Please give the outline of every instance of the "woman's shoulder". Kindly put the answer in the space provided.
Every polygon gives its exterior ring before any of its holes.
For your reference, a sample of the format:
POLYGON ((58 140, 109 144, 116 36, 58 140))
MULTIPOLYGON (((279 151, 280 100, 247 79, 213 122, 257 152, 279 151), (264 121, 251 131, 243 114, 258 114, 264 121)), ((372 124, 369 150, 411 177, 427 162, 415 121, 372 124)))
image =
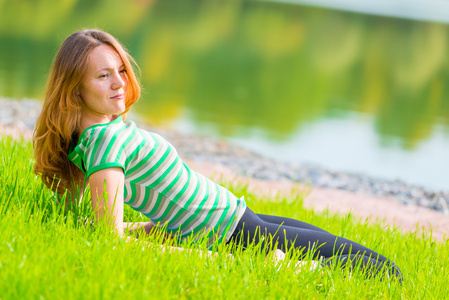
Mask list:
POLYGON ((172 145, 159 134, 145 128, 141 128, 136 125, 136 123, 130 120, 123 121, 122 117, 118 117, 109 123, 97 124, 86 128, 82 133, 79 140, 78 145, 84 148, 102 148, 105 144, 109 148, 113 146, 116 147, 125 147, 128 145, 133 145, 137 143, 141 145, 149 146, 162 145, 172 145))
POLYGON ((137 132, 134 122, 130 121, 125 123, 120 116, 110 122, 95 124, 84 129, 77 142, 70 145, 69 154, 69 159, 73 160, 79 156, 81 157, 94 156, 101 153, 101 155, 108 155, 111 153, 119 152, 123 148, 133 139, 137 132))
POLYGON ((80 140, 81 141, 94 135, 102 135, 107 132, 113 132, 118 129, 126 125, 123 121, 122 117, 119 115, 118 117, 111 121, 106 123, 100 123, 91 125, 84 129, 80 135, 79 141, 80 140))

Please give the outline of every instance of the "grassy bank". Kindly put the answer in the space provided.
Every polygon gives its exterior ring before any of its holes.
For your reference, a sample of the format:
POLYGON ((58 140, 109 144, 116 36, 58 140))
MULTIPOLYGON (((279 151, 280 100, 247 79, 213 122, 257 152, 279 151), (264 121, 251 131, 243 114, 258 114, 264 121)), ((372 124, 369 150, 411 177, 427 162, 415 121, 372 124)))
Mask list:
MULTIPOLYGON (((248 203, 255 211, 286 216, 312 223, 338 235, 342 235, 365 245, 395 261, 405 275, 402 286, 394 281, 367 280, 359 273, 324 268, 311 271, 305 269, 300 272, 285 263, 276 264, 259 255, 255 255, 253 250, 235 254, 232 258, 222 253, 227 250, 218 246, 218 256, 207 257, 195 251, 189 252, 164 253, 156 246, 154 241, 136 241, 126 242, 112 233, 104 226, 84 227, 79 215, 91 215, 88 202, 68 214, 63 212, 57 203, 55 195, 44 188, 39 179, 32 172, 32 151, 30 142, 15 142, 4 136, 0 141, 0 299, 121 299, 150 298, 158 299, 177 298, 292 298, 314 298, 357 299, 364 298, 443 299, 447 297, 447 273, 449 250, 447 240, 442 243, 432 241, 431 237, 415 233, 403 234, 380 223, 372 225, 348 215, 344 216, 332 215, 328 213, 318 214, 304 208, 299 197, 295 201, 279 198, 272 202, 262 201, 244 186, 221 182, 239 196, 244 194, 248 203)), ((141 216, 127 209, 125 213, 127 221, 144 221, 141 216)))

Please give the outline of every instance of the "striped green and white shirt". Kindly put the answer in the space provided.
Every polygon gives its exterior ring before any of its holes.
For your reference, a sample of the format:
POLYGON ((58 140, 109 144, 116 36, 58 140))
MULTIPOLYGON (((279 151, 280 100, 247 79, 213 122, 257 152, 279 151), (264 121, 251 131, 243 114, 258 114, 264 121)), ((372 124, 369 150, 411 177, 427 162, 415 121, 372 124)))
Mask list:
POLYGON ((226 189, 189 168, 179 157, 174 147, 157 134, 138 129, 133 121, 123 122, 121 115, 110 123, 94 125, 83 131, 80 137, 78 145, 74 146, 69 153, 69 159, 74 163, 88 176, 99 170, 112 167, 122 167, 125 177, 124 201, 134 209, 149 217, 152 222, 161 226, 166 226, 167 231, 174 233, 180 231, 182 239, 193 234, 200 236, 206 233, 210 245, 214 239, 228 241, 246 208, 245 200, 238 198, 226 189))

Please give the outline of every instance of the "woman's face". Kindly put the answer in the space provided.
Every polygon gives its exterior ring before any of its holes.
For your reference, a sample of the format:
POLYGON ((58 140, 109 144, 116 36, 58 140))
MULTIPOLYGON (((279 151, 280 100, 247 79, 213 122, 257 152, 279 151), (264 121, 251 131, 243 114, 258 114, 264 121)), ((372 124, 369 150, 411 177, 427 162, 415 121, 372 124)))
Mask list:
POLYGON ((108 45, 103 44, 94 48, 89 55, 87 69, 85 74, 81 82, 79 93, 84 103, 83 112, 83 117, 94 122, 103 122, 112 120, 113 116, 117 116, 125 111, 125 100, 128 83, 128 79, 125 67, 121 58, 114 48, 108 45))

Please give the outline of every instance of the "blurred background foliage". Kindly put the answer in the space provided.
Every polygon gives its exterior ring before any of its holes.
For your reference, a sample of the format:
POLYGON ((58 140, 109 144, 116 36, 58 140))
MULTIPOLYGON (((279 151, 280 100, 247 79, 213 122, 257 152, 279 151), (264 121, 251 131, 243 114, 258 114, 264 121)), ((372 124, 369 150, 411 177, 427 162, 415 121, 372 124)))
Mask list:
POLYGON ((127 1, 47 0, 36 1, 26 0, 12 1, 0 0, 0 97, 43 99, 45 81, 54 55, 62 41, 73 31, 90 27, 98 27, 115 35, 126 45, 141 67, 141 79, 144 92, 137 111, 145 122, 156 125, 174 126, 180 119, 187 120, 196 126, 209 125, 215 129, 214 134, 223 137, 239 136, 254 129, 261 132, 268 141, 285 143, 305 125, 328 118, 344 118, 355 114, 373 119, 373 129, 379 137, 379 148, 399 147, 405 151, 413 151, 439 128, 445 132, 445 138, 449 140, 448 59, 449 26, 443 24, 360 14, 287 4, 240 0, 168 1, 138 0, 127 1))

